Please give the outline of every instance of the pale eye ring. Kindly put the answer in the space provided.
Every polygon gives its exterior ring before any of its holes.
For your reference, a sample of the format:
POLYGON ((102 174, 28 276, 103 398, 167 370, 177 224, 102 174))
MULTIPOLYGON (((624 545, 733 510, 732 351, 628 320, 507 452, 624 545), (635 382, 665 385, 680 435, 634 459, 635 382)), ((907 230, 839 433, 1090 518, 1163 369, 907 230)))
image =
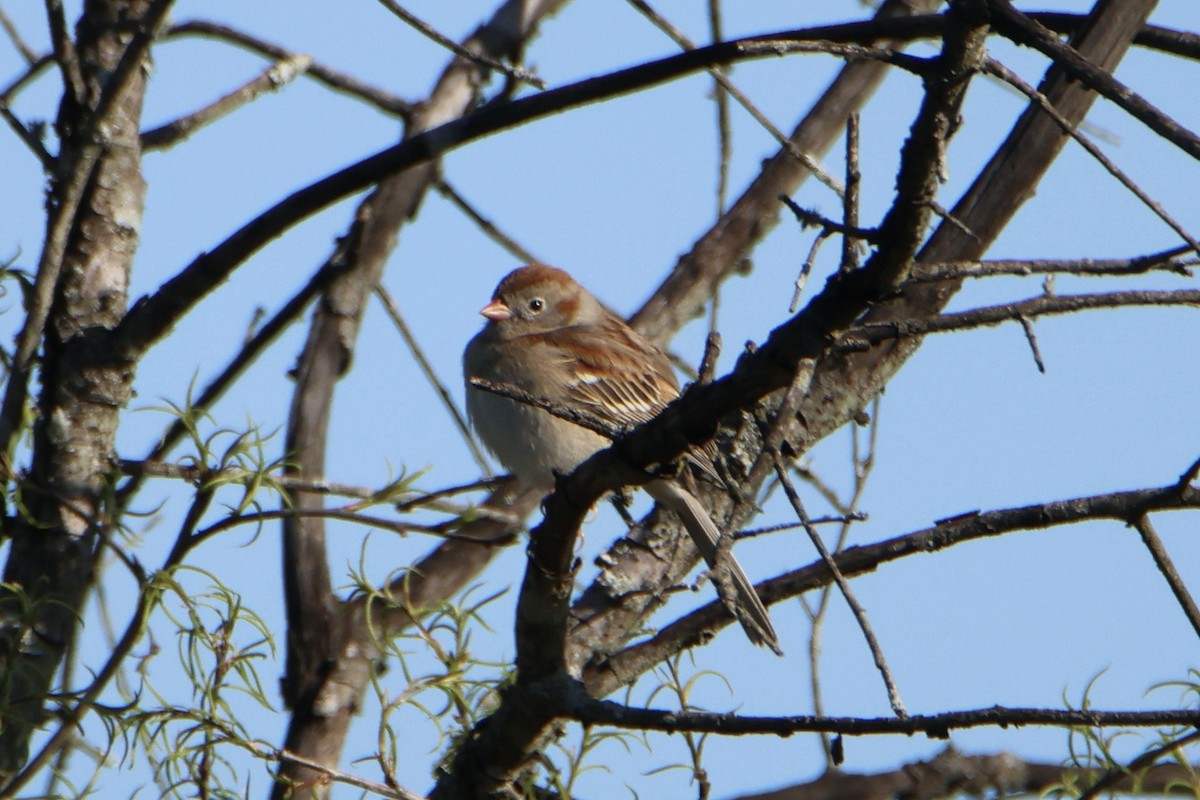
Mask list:
POLYGON ((528 304, 528 308, 534 313, 540 313, 545 307, 545 301, 541 298, 532 298, 528 304))

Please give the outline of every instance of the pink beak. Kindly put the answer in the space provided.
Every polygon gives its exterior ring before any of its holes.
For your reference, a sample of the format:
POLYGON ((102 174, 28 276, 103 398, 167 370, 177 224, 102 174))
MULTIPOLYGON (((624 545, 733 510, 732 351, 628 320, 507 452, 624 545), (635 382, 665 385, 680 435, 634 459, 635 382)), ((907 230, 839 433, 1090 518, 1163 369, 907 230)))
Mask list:
POLYGON ((495 321, 511 319, 512 313, 509 307, 499 300, 494 300, 480 310, 480 314, 490 320, 495 321))

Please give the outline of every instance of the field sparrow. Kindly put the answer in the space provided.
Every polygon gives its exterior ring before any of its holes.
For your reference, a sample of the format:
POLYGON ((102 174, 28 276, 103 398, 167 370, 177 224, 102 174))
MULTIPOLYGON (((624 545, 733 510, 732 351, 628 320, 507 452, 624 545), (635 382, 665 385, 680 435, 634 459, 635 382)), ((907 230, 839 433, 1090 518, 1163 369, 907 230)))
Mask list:
MULTIPOLYGON (((489 321, 465 348, 464 357, 468 413, 479 436, 505 467, 529 485, 553 490, 555 473, 568 474, 581 462, 612 443, 609 439, 539 408, 470 385, 472 378, 514 387, 559 406, 578 409, 620 428, 649 421, 680 393, 666 354, 608 311, 563 270, 539 264, 518 268, 503 279, 481 313, 489 321)), ((672 478, 656 478, 644 486, 652 497, 679 516, 716 579, 728 574, 729 591, 722 592, 752 642, 780 651, 768 613, 748 577, 730 553, 717 569, 718 544, 722 535, 697 498, 672 478)), ((704 454, 694 453, 688 459, 703 463, 704 454)))

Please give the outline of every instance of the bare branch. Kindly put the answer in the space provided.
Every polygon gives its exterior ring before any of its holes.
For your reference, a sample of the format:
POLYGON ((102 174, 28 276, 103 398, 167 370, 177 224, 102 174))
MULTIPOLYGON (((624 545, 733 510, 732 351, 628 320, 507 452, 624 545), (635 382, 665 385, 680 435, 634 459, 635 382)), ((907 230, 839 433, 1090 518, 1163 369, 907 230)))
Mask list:
POLYGON ((1057 260, 1047 259, 1030 260, 1004 259, 977 261, 956 261, 933 265, 925 272, 912 278, 915 282, 927 282, 965 278, 980 278, 1004 275, 1023 276, 1038 274, 1066 274, 1090 277, 1140 275, 1155 271, 1163 271, 1192 278, 1191 268, 1200 262, 1200 258, 1184 258, 1193 252, 1191 247, 1182 246, 1158 253, 1127 258, 1099 259, 1090 258, 1057 260))
POLYGON ((786 494, 805 530, 852 612, 863 634, 877 668, 884 682, 891 707, 897 717, 904 720, 908 715, 902 701, 894 678, 883 654, 882 649, 867 618, 865 610, 857 599, 820 536, 810 522, 801 500, 788 475, 786 466, 776 452, 774 456, 777 475, 786 494))
POLYGON ((52 55, 43 55, 34 62, 5 88, 0 94, 0 102, 7 104, 29 84, 51 65, 55 63, 52 55))
POLYGON ((10 127, 39 161, 44 171, 50 173, 53 169, 56 162, 54 156, 47 151, 40 138, 32 131, 16 116, 5 102, 0 101, 0 113, 10 127))
POLYGON ((1172 591, 1196 633, 1200 637, 1200 610, 1174 565, 1161 540, 1147 515, 1141 515, 1131 523, 1137 530, 1159 569, 1172 591))
POLYGON ((23 59, 31 66, 37 62, 38 58, 38 54, 30 48, 6 12, 0 7, 0 25, 8 36, 14 47, 23 59))
MULTIPOLYGON (((861 182, 861 173, 859 163, 859 113, 853 113, 847 118, 846 133, 846 173, 845 182, 846 188, 843 204, 843 225, 851 230, 859 228, 859 198, 861 182)), ((839 268, 844 271, 855 269, 860 263, 858 242, 847 236, 843 236, 842 255, 839 268)))
MULTIPOLYGON (((733 97, 750 115, 763 128, 776 140, 786 152, 822 183, 840 195, 843 191, 836 179, 825 170, 814 156, 801 149, 778 128, 730 79, 726 71, 718 67, 709 67, 708 72, 712 75, 715 84, 714 95, 720 108, 724 107, 726 94, 733 97)), ((697 45, 643 0, 629 0, 627 1, 684 50, 691 51, 697 49, 697 45)), ((727 146, 727 119, 719 129, 723 148, 727 146)), ((719 192, 719 213, 724 213, 724 184, 720 183, 719 192)), ((727 117, 727 110, 719 113, 719 121, 727 117)), ((722 37, 714 36, 714 41, 720 41, 722 37)))
POLYGON ((862 349, 862 344, 950 331, 997 325, 1007 322, 1038 317, 1073 313, 1084 310, 1141 306, 1200 306, 1200 290, 1174 290, 1170 291, 1133 291, 1080 295, 1045 295, 1022 301, 960 312, 943 314, 926 319, 900 320, 887 323, 869 323, 847 332, 843 345, 848 350, 862 349))
POLYGON ((538 258, 522 245, 499 229, 495 223, 484 215, 443 178, 439 178, 434 187, 437 191, 476 224, 484 235, 491 239, 512 255, 517 260, 524 264, 545 263, 543 259, 538 258))
MULTIPOLYGON (((351 511, 371 505, 391 504, 401 513, 423 508, 459 515, 468 510, 466 504, 456 505, 444 502, 444 498, 495 487, 500 478, 490 478, 431 491, 408 489, 397 490, 399 481, 380 487, 372 487, 343 483, 318 477, 300 477, 279 473, 264 474, 258 471, 242 468, 213 469, 191 463, 174 463, 155 461, 122 459, 119 464, 121 471, 129 475, 176 479, 200 486, 210 482, 240 483, 265 478, 270 484, 284 490, 306 492, 357 499, 366 502, 356 503, 342 510, 351 511)), ((493 518, 518 526, 521 521, 508 514, 493 518)), ((472 513, 488 516, 490 512, 472 508, 472 513)))
POLYGON ((539 89, 545 89, 546 85, 544 81, 525 69, 490 57, 469 47, 463 46, 445 36, 404 8, 394 0, 377 0, 389 11, 426 37, 460 57, 477 64, 499 72, 516 81, 527 83, 539 89))
POLYGON ((1168 726, 1193 726, 1200 722, 1200 713, 1191 709, 1168 709, 1149 711, 1067 710, 994 706, 987 708, 902 717, 850 717, 780 716, 760 717, 701 712, 687 712, 634 708, 609 701, 592 699, 577 691, 568 703, 569 716, 586 724, 600 724, 645 731, 718 733, 724 735, 787 735, 802 732, 823 732, 850 735, 924 735, 937 739, 949 738, 950 731, 986 727, 1031 726, 1066 727, 1085 726, 1091 727, 1110 726, 1152 728, 1168 726))
MULTIPOLYGON (((410 103, 384 90, 367 84, 350 75, 313 61, 308 68, 305 74, 334 90, 362 100, 391 115, 407 120, 413 110, 410 103)), ((170 26, 164 33, 165 38, 192 35, 222 40, 272 59, 277 62, 284 62, 302 56, 295 52, 224 25, 204 20, 193 20, 170 26)))
POLYGON ((45 4, 54 54, 54 59, 63 74, 63 80, 69 96, 77 103, 83 103, 85 88, 77 51, 71 38, 61 0, 45 0, 45 4))
POLYGON ((1019 321, 1022 326, 1025 336, 1029 344, 1034 360, 1039 372, 1045 374, 1046 367, 1040 351, 1032 322, 1028 317, 1020 316, 1019 321))
POLYGON ((202 127, 212 123, 270 91, 276 91, 305 73, 313 63, 310 56, 298 54, 277 62, 257 77, 198 111, 141 134, 142 147, 147 150, 166 149, 183 140, 202 127))
MULTIPOLYGON (((716 192, 716 213, 719 218, 727 209, 730 162, 732 157, 732 134, 729 104, 729 93, 718 81, 714 80, 713 97, 717 112, 718 156, 718 178, 716 192)), ((708 0, 708 12, 711 41, 721 41, 725 38, 722 20, 721 0, 708 0)), ((710 330, 715 332, 715 321, 710 330)))
POLYGON ((868 229, 855 227, 823 217, 817 212, 800 206, 788 196, 782 194, 779 198, 795 216, 802 228, 815 227, 821 228, 826 235, 834 233, 839 234, 849 240, 859 240, 874 244, 879 244, 881 235, 878 229, 868 229))
POLYGON ((984 65, 989 72, 1017 89, 1038 105, 1048 114, 1078 143, 1114 177, 1185 241, 1194 252, 1200 252, 1200 243, 1171 215, 1121 170, 1086 136, 1060 114, 1045 96, 1026 83, 1000 63, 988 58, 984 65))
POLYGON ((1074 78, 1119 106, 1159 135, 1196 159, 1200 159, 1200 138, 1114 77, 1111 72, 1081 56, 1074 48, 1062 42, 1050 31, 1015 9, 1008 0, 989 0, 994 29, 1019 44, 1035 48, 1051 59, 1074 78))
POLYGON ((375 286, 375 292, 382 302, 389 317, 393 322, 427 380, 438 396, 443 406, 448 412, 481 471, 488 476, 492 474, 490 466, 471 433, 467 421, 455 403, 448 390, 439 378, 403 317, 392 296, 380 283, 375 286))

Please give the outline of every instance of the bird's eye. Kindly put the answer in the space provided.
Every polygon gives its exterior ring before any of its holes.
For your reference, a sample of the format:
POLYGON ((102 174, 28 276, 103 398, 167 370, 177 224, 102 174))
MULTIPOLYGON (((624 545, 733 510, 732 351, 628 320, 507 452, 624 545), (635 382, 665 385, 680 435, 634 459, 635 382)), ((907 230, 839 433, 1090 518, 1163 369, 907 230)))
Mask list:
POLYGON ((532 298, 528 304, 528 308, 534 313, 540 313, 545 307, 545 301, 541 298, 532 298))

